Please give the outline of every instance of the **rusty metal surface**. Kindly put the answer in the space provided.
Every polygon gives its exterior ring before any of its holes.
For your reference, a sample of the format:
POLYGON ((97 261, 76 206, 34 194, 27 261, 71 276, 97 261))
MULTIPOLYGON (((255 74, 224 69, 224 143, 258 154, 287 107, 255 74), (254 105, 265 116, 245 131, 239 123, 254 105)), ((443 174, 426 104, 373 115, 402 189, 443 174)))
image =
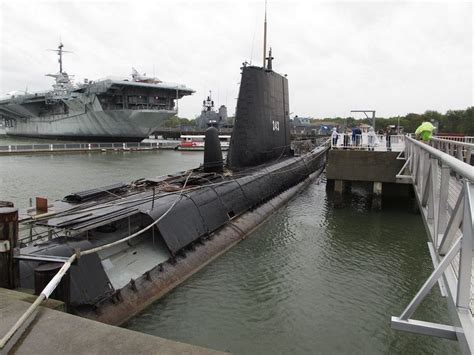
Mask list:
MULTIPOLYGON (((72 306, 93 305, 110 296, 114 291, 104 270, 97 254, 92 254, 81 257, 70 269, 70 277, 71 281, 70 290, 70 301, 72 306)), ((60 243, 53 241, 37 246, 26 247, 24 251, 32 254, 39 253, 46 255, 63 256, 67 257, 71 256, 76 248, 83 250, 87 250, 93 246, 89 241, 81 241, 67 240, 62 238, 60 243)), ((34 283, 35 271, 42 263, 35 261, 23 261, 20 263, 21 273, 21 288, 34 289, 36 288, 34 283)))
POLYGON ((45 198, 40 197, 36 197, 36 212, 39 213, 44 213, 48 212, 48 200, 45 198))

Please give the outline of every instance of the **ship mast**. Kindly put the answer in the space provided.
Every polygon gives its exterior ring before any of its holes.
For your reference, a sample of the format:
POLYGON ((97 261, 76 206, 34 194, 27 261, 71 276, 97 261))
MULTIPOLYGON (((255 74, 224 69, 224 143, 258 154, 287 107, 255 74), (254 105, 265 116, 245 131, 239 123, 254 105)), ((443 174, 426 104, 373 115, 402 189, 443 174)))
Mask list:
POLYGON ((265 9, 264 26, 264 34, 263 51, 263 66, 265 69, 266 51, 266 46, 267 28, 267 1, 265 0, 265 9))
POLYGON ((58 61, 60 66, 60 72, 62 75, 62 52, 63 54, 62 47, 63 49, 63 45, 60 41, 60 43, 58 47, 58 53, 59 57, 58 61))
POLYGON ((49 49, 49 51, 53 51, 57 53, 58 53, 59 59, 58 57, 58 61, 60 68, 59 73, 62 74, 63 72, 63 68, 62 63, 63 65, 62 59, 63 53, 71 53, 73 52, 63 50, 64 45, 63 45, 61 41, 57 49, 49 49))

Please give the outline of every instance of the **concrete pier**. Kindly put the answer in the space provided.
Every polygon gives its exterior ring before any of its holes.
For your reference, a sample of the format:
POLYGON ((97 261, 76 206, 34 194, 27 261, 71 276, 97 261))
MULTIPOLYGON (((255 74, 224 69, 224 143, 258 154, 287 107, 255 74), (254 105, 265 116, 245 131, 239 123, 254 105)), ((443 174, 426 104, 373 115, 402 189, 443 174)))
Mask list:
POLYGON ((383 184, 393 184, 397 183, 396 176, 403 167, 404 161, 396 158, 401 152, 360 150, 349 150, 331 149, 329 153, 326 170, 326 175, 331 187, 334 182, 334 191, 339 194, 343 193, 350 186, 350 182, 373 182, 373 192, 372 209, 379 210, 382 206, 383 184))
MULTIPOLYGON (((15 335, 0 353, 33 354, 223 354, 219 352, 170 340, 117 327, 79 317, 56 310, 42 306, 34 318, 25 329, 20 329, 20 333, 15 335)), ((30 305, 26 300, 30 300, 31 296, 10 290, 0 289, 0 336, 4 335, 30 305)), ((48 300, 47 305, 54 308, 61 306, 59 301, 48 300)))
POLYGON ((380 182, 373 182, 373 192, 372 205, 372 209, 376 210, 380 210, 382 206, 382 199, 381 201, 382 195, 382 183, 380 182))
POLYGON ((362 150, 332 150, 329 151, 326 173, 328 179, 336 180, 355 181, 365 181, 385 183, 397 183, 396 174, 400 171, 405 161, 397 159, 399 152, 364 151, 362 150))

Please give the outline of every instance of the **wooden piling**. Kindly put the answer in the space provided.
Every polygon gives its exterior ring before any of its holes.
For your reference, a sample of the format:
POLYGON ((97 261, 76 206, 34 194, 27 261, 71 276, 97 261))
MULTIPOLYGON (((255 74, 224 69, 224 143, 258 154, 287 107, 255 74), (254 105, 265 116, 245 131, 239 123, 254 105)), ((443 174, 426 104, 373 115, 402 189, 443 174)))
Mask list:
POLYGON ((14 250, 18 245, 18 209, 14 207, 12 203, 2 203, 0 210, 0 287, 13 289, 19 286, 19 268, 17 263, 14 258, 14 250))

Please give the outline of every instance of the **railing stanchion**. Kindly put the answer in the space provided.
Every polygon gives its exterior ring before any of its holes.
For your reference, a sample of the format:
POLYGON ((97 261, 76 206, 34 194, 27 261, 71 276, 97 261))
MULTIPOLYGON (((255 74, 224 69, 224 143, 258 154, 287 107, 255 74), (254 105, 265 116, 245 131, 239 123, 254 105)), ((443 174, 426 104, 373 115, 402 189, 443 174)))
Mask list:
POLYGON ((464 188, 464 207, 462 225, 462 236, 460 256, 458 281, 456 305, 461 308, 469 309, 472 295, 471 292, 472 262, 473 254, 473 239, 474 219, 473 215, 474 209, 472 198, 474 194, 472 186, 467 180, 463 180, 464 188))
POLYGON ((437 232, 435 235, 435 245, 436 249, 438 248, 440 243, 440 239, 444 234, 446 230, 447 225, 447 221, 449 190, 446 186, 449 186, 450 174, 450 169, 444 164, 442 164, 441 169, 440 189, 439 200, 438 217, 437 232))

